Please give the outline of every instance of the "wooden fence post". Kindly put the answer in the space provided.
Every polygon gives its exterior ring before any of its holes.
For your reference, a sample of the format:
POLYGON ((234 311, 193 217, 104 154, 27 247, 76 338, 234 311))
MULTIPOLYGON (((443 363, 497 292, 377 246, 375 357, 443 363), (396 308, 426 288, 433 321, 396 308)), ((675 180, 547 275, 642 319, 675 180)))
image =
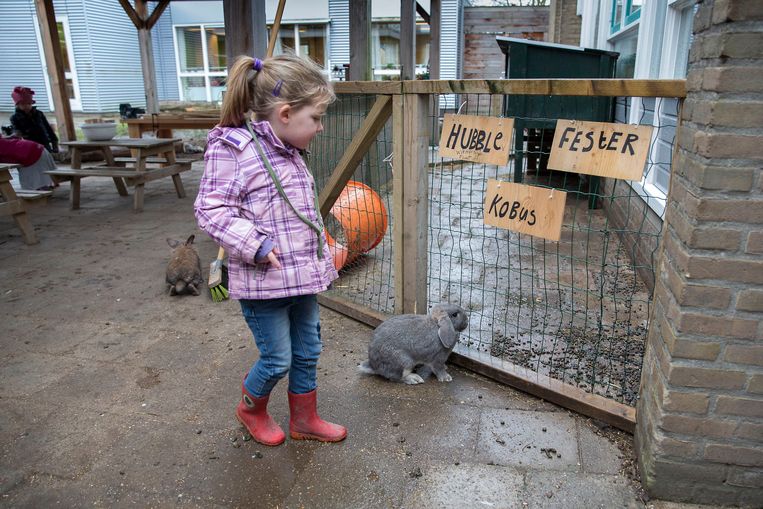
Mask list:
POLYGON ((430 97, 425 94, 394 95, 393 104, 393 230, 395 289, 395 313, 417 313, 422 314, 427 312, 427 251, 428 229, 428 169, 430 97))

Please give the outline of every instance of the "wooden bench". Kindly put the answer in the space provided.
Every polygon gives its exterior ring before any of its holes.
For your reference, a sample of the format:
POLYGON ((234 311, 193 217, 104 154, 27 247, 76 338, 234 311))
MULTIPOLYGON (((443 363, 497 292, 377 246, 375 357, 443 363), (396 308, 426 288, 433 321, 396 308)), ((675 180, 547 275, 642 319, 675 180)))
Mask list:
POLYGON ((23 238, 26 244, 34 244, 38 243, 33 227, 26 212, 26 209, 23 202, 17 195, 11 184, 11 180, 10 169, 19 167, 16 165, 12 165, 4 164, 0 166, 0 196, 5 201, 0 203, 0 216, 11 215, 22 233, 23 238))
POLYGON ((34 190, 24 190, 16 189, 16 195, 20 198, 27 201, 43 200, 47 200, 53 193, 52 191, 34 190))
POLYGON ((179 199, 186 196, 179 174, 191 169, 191 162, 175 162, 177 163, 153 168, 149 168, 142 172, 122 166, 109 166, 101 165, 91 166, 79 169, 61 168, 55 170, 47 171, 46 173, 60 180, 71 180, 70 202, 72 210, 79 208, 80 201, 81 179, 87 177, 108 177, 114 180, 120 195, 127 196, 125 183, 136 188, 135 199, 135 207, 136 211, 142 210, 143 204, 142 186, 147 182, 169 176, 173 177, 173 182, 179 199))

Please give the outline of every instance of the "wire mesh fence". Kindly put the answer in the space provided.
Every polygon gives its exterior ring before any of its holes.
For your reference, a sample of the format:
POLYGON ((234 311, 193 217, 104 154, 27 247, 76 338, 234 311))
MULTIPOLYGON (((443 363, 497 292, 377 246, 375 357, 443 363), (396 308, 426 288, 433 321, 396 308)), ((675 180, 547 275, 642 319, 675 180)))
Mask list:
MULTIPOLYGON (((551 101, 548 111, 537 110, 526 116, 515 116, 515 139, 507 167, 440 158, 436 150, 444 109, 434 107, 429 115, 433 148, 429 152, 428 303, 448 301, 462 305, 470 313, 470 325, 460 339, 465 350, 488 354, 495 363, 522 367, 631 406, 636 403, 654 279, 654 262, 661 226, 660 207, 651 206, 655 176, 669 171, 678 100, 628 101, 625 119, 655 126, 643 182, 633 183, 552 170, 547 167, 556 118, 591 120, 584 101, 567 102, 562 117, 551 101), (517 182, 568 192, 560 242, 554 242, 485 225, 483 216, 484 198, 488 179, 517 182)), ((380 196, 390 223, 377 246, 355 256, 342 270, 333 291, 349 300, 387 314, 394 311, 393 247, 391 240, 391 174, 392 134, 388 123, 352 178, 372 188, 380 196)), ((325 182, 373 100, 362 96, 343 96, 332 108, 314 150, 321 162, 317 175, 319 186, 325 182)), ((434 95, 432 104, 460 108, 462 114, 502 114, 511 98, 494 94, 434 95)), ((355 234, 348 225, 332 224, 331 217, 327 224, 330 235, 349 244, 347 237, 355 234)))

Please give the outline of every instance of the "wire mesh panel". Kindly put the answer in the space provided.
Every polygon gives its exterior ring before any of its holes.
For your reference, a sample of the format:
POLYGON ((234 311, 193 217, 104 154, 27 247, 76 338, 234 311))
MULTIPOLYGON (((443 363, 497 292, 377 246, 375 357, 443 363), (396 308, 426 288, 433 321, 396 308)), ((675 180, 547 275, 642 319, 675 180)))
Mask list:
MULTIPOLYGON (((549 170, 546 166, 553 138, 554 119, 541 116, 519 118, 515 125, 534 126, 517 129, 509 164, 503 167, 435 157, 430 166, 429 303, 446 301, 459 303, 470 312, 470 325, 461 338, 468 350, 489 354, 497 363, 508 362, 632 406, 637 398, 654 276, 653 264, 660 228, 659 218, 645 205, 643 186, 610 179, 599 179, 587 175, 549 170), (554 242, 484 225, 483 210, 487 182, 490 178, 561 190, 568 192, 560 242, 554 242)), ((462 114, 484 114, 495 109, 496 95, 472 94, 458 98, 462 114)), ((674 125, 657 123, 652 143, 672 141, 674 125)), ((670 161, 655 160, 653 149, 646 168, 647 176, 670 161)), ((584 112, 569 111, 565 119, 587 118, 584 112)), ((431 118, 431 126, 439 132, 439 112, 431 118)), ((658 117, 642 115, 650 123, 658 117)))
MULTIPOLYGON (((392 177, 390 158, 392 151, 392 124, 390 119, 380 132, 337 200, 325 222, 330 246, 336 267, 340 270, 340 279, 335 282, 329 293, 384 313, 392 313, 394 308, 394 283, 392 271, 392 219, 391 215, 392 177)), ((312 142, 310 166, 315 176, 318 189, 323 189, 371 109, 376 97, 372 95, 340 94, 328 110, 324 122, 324 131, 312 142)))

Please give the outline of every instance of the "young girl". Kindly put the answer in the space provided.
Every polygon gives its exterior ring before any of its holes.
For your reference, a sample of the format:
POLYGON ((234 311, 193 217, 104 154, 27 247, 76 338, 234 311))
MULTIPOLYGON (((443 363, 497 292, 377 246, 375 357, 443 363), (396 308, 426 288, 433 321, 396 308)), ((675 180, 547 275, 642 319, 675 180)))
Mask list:
POLYGON ((321 119, 327 107, 336 98, 329 83, 315 63, 290 55, 282 55, 264 60, 239 57, 230 70, 219 125, 209 132, 205 161, 206 165, 195 204, 195 212, 199 226, 229 253, 229 293, 231 298, 239 299, 243 315, 253 334, 261 356, 243 380, 242 398, 236 409, 237 417, 256 441, 266 445, 280 445, 286 435, 267 412, 268 397, 276 383, 288 373, 289 428, 292 439, 313 439, 328 442, 342 441, 346 436, 346 428, 321 420, 316 411, 316 367, 321 348, 319 313, 316 294, 327 289, 330 283, 338 277, 329 252, 318 209, 315 183, 301 156, 315 135, 323 129, 321 119), (253 123, 246 117, 251 110, 257 118, 253 123))

